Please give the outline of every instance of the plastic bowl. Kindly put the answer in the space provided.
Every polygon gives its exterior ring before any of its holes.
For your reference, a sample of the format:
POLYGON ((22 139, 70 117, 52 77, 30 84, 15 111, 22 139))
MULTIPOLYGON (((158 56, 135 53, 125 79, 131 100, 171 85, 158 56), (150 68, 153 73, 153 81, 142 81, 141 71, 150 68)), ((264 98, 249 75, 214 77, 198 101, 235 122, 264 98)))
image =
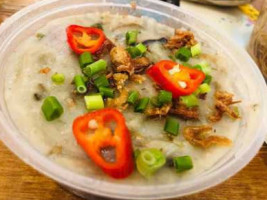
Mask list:
POLYGON ((169 4, 151 0, 141 0, 137 1, 138 8, 134 10, 131 8, 129 0, 63 0, 50 0, 48 1, 41 1, 22 10, 3 23, 0 28, 0 120, 1 140, 19 157, 34 168, 65 186, 78 195, 89 198, 90 194, 113 198, 124 199, 156 199, 171 198, 186 195, 203 190, 220 183, 236 173, 250 161, 260 148, 264 140, 266 127, 266 118, 267 114, 266 109, 266 86, 263 77, 255 64, 245 51, 235 46, 234 42, 228 38, 221 36, 215 30, 193 16, 187 11, 181 9, 169 4), (50 20, 61 17, 96 11, 102 12, 107 11, 114 13, 138 15, 143 15, 151 17, 162 23, 175 27, 185 27, 191 29, 200 37, 205 41, 213 45, 215 49, 220 49, 225 55, 232 71, 229 77, 236 81, 237 88, 239 88, 242 98, 244 104, 257 103, 257 111, 254 112, 247 110, 242 120, 240 131, 237 136, 236 142, 229 152, 212 167, 194 178, 186 181, 163 185, 155 185, 135 186, 112 181, 105 181, 97 179, 93 176, 87 177, 77 174, 62 167, 54 163, 34 149, 27 141, 19 131, 8 112, 4 97, 5 63, 8 56, 18 45, 22 41, 28 36, 32 34, 50 20))

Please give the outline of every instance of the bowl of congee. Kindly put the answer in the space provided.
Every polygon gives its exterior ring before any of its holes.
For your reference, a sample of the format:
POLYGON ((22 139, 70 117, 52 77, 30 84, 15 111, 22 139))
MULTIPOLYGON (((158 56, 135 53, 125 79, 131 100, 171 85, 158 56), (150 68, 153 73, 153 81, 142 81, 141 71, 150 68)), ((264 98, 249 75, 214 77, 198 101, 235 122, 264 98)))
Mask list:
POLYGON ((20 11, 0 25, 0 115, 1 139, 11 151, 28 164, 78 195, 88 199, 92 195, 117 199, 164 199, 178 197, 194 193, 211 187, 222 182, 239 171, 254 157, 264 141, 266 126, 266 84, 256 65, 244 50, 236 46, 234 42, 194 16, 192 12, 161 1, 145 0, 133 2, 125 0, 88 1, 84 0, 49 0, 36 3, 20 11))

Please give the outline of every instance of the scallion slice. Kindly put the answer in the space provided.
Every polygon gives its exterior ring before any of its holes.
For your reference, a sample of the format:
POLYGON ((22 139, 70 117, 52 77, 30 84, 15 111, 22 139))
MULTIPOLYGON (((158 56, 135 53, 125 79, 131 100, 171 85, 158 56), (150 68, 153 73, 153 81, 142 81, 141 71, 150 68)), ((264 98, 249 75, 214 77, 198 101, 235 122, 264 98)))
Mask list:
POLYGON ((204 61, 199 64, 201 67, 201 69, 203 72, 204 73, 207 75, 209 75, 211 72, 211 68, 209 64, 205 61, 204 61))
POLYGON ((88 65, 93 63, 94 61, 92 54, 89 52, 85 52, 81 54, 79 58, 80 67, 83 69, 84 68, 88 65))
POLYGON ((43 103, 41 108, 44 115, 47 121, 51 121, 56 119, 60 117, 63 114, 64 110, 62 106, 59 101, 58 101, 56 97, 52 96, 47 96, 49 97, 46 97, 43 103))
POLYGON ((60 73, 54 73, 56 74, 52 75, 51 79, 53 82, 54 83, 58 85, 63 84, 65 80, 65 78, 64 74, 60 73))
POLYGON ((137 37, 139 32, 136 30, 131 30, 133 31, 128 31, 126 34, 126 44, 128 45, 132 45, 136 44, 137 40, 137 37))
POLYGON ((84 74, 88 76, 89 77, 91 77, 96 74, 102 71, 105 71, 107 67, 107 62, 105 60, 101 59, 91 64, 86 66, 83 70, 84 74))
POLYGON ((205 83, 204 83, 199 86, 200 92, 200 94, 204 94, 210 92, 211 89, 209 84, 205 83))
POLYGON ((133 105, 138 101, 140 95, 138 91, 131 91, 128 97, 128 98, 127 102, 133 105))
POLYGON ((164 90, 160 90, 159 94, 158 95, 158 101, 161 105, 172 102, 172 93, 164 90))
POLYGON ((144 44, 140 43, 137 45, 136 44, 136 48, 140 51, 142 55, 147 51, 147 48, 144 44))
POLYGON ((85 94, 87 92, 87 88, 85 84, 83 76, 79 75, 76 75, 74 78, 74 82, 76 87, 76 91, 81 94, 85 94))
POLYGON ((191 47, 191 51, 192 57, 194 57, 201 54, 201 45, 202 44, 198 43, 197 44, 191 47))
POLYGON ((161 151, 157 149, 152 148, 150 149, 145 149, 140 151, 137 157, 136 161, 136 165, 138 170, 140 174, 147 178, 151 177, 152 175, 162 167, 163 167, 166 162, 166 159, 164 155, 161 151))
POLYGON ((136 106, 135 107, 135 112, 144 112, 147 107, 149 102, 149 98, 147 97, 140 99, 136 106))
POLYGON ((185 47, 183 47, 181 48, 175 52, 175 57, 180 60, 186 62, 189 60, 192 55, 191 56, 191 51, 187 48, 185 47))
POLYGON ((186 96, 184 96, 180 97, 181 101, 188 107, 192 107, 200 105, 199 104, 198 98, 193 94, 186 96))
POLYGON ((161 105, 158 100, 158 96, 155 96, 150 99, 150 104, 155 107, 160 107, 161 105))
POLYGON ((212 80, 212 76, 210 75, 206 75, 205 80, 202 82, 205 83, 210 84, 212 80))
POLYGON ((86 107, 89 111, 96 110, 104 108, 104 104, 103 97, 102 98, 101 94, 91 94, 93 95, 84 96, 84 100, 85 100, 86 107))
POLYGON ((129 47, 125 50, 127 50, 131 57, 131 58, 135 58, 142 55, 141 51, 136 47, 129 47))
POLYGON ((103 87, 99 87, 99 91, 101 95, 106 97, 113 98, 114 98, 114 89, 103 87))
POLYGON ((178 135, 179 131, 180 124, 179 123, 177 120, 177 119, 170 117, 169 116, 166 120, 164 130, 165 131, 170 134, 176 136, 178 135))
POLYGON ((182 157, 177 157, 173 158, 174 167, 176 168, 176 172, 181 172, 192 169, 193 167, 193 162, 191 157, 189 156, 180 156, 182 157))
POLYGON ((98 77, 94 80, 94 83, 97 88, 104 87, 109 87, 109 82, 105 75, 102 75, 98 77))

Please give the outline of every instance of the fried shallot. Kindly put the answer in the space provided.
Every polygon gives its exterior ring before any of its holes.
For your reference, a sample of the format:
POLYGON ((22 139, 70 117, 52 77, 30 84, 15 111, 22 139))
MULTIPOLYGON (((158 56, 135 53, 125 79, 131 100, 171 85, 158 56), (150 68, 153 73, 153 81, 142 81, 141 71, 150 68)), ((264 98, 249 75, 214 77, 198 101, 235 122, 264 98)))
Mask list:
POLYGON ((146 109, 145 114, 148 116, 153 116, 151 117, 157 116, 161 117, 162 116, 166 116, 171 108, 172 104, 166 104, 161 107, 159 108, 151 108, 153 107, 146 109))
POLYGON ((188 107, 178 100, 174 103, 174 104, 172 108, 171 108, 169 113, 172 114, 178 115, 180 117, 187 120, 195 120, 199 119, 199 111, 198 107, 194 107, 190 108, 188 107))
POLYGON ((203 148, 208 148, 214 145, 227 146, 231 145, 232 141, 229 139, 225 137, 213 135, 207 135, 212 129, 213 128, 207 125, 204 125, 200 126, 189 126, 183 129, 183 135, 188 142, 193 145, 196 146, 203 148))
POLYGON ((196 44, 197 43, 195 39, 194 34, 190 31, 185 31, 178 29, 175 30, 175 35, 170 38, 165 46, 167 48, 172 50, 181 48, 182 47, 187 46, 185 47, 190 47, 196 44))
POLYGON ((110 52, 111 61, 113 65, 115 72, 126 72, 130 74, 128 75, 132 75, 134 72, 134 66, 133 66, 130 54, 122 47, 118 46, 113 48, 112 48, 110 52))
POLYGON ((217 91, 214 96, 215 98, 215 110, 213 114, 214 115, 209 116, 208 120, 209 119, 212 122, 216 122, 220 121, 224 113, 228 114, 229 116, 235 119, 236 119, 240 118, 239 114, 236 112, 231 108, 228 106, 238 103, 242 102, 240 101, 233 101, 233 94, 223 91, 217 91))

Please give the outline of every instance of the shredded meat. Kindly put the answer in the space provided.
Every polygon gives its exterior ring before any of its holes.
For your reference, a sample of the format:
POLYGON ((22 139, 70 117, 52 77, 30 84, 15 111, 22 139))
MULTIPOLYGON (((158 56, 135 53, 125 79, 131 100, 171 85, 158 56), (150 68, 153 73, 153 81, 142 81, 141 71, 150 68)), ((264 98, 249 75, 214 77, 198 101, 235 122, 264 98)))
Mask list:
POLYGON ((204 126, 191 126, 184 128, 183 133, 183 135, 188 142, 193 145, 204 148, 208 148, 214 145, 228 146, 231 145, 232 141, 229 139, 225 137, 212 135, 208 136, 207 133, 211 131, 212 129, 213 128, 207 125, 202 125, 204 126))
POLYGON ((217 91, 214 96, 215 98, 215 110, 213 114, 214 115, 209 116, 209 120, 212 122, 217 122, 222 119, 223 113, 226 113, 231 117, 235 119, 238 119, 239 117, 238 113, 236 113, 232 108, 228 107, 233 104, 239 103, 242 101, 233 101, 233 94, 223 91, 217 91))
POLYGON ((110 53, 111 61, 113 63, 113 67, 116 72, 128 72, 131 76, 134 72, 134 66, 133 66, 131 58, 128 52, 122 47, 118 46, 113 48, 112 49, 110 53))
POLYGON ((48 67, 44 67, 46 68, 41 68, 43 69, 39 70, 39 73, 44 74, 48 74, 51 70, 52 69, 48 67))
POLYGON ((170 113, 173 114, 177 115, 182 118, 187 120, 188 119, 196 120, 199 119, 199 111, 198 107, 194 107, 190 108, 186 107, 187 106, 183 104, 178 100, 177 100, 173 107, 170 109, 170 113))
POLYGON ((139 73, 143 72, 146 68, 150 66, 151 64, 150 60, 146 57, 140 57, 132 60, 132 65, 133 63, 135 73, 139 73))
POLYGON ((135 74, 134 74, 129 78, 134 82, 139 84, 143 83, 146 79, 143 75, 135 74))
POLYGON ((146 109, 145 114, 149 116, 159 116, 159 117, 167 115, 172 105, 173 104, 166 104, 160 108, 150 108, 146 109))
POLYGON ((110 107, 114 108, 114 107, 122 109, 126 109, 128 105, 127 103, 128 95, 128 90, 124 88, 124 89, 121 90, 119 97, 112 99, 108 98, 107 101, 107 106, 110 107))
POLYGON ((175 35, 170 38, 165 46, 167 48, 172 49, 170 50, 177 49, 178 49, 185 46, 189 47, 195 45, 196 43, 196 41, 192 32, 190 31, 185 31, 177 29, 175 31, 175 35))
POLYGON ((112 49, 115 45, 113 44, 111 40, 107 39, 106 39, 100 49, 94 54, 94 58, 97 60, 101 59, 104 55, 109 54, 112 49))
POLYGON ((113 75, 113 79, 115 82, 115 84, 117 88, 119 91, 123 89, 125 85, 125 83, 128 79, 129 78, 127 74, 120 73, 116 73, 113 75))

